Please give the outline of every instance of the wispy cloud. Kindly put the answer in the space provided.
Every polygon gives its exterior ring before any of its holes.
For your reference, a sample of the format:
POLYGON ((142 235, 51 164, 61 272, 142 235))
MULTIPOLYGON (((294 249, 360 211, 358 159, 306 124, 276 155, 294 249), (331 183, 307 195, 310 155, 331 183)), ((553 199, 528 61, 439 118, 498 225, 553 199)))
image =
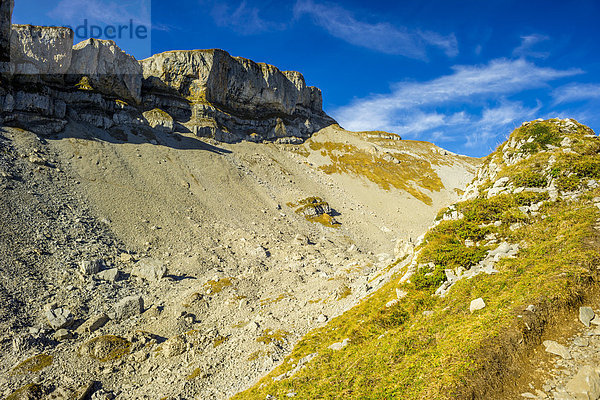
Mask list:
POLYGON ((250 35, 268 31, 284 29, 285 24, 270 21, 263 19, 260 15, 260 8, 249 6, 245 0, 236 7, 232 7, 228 4, 223 2, 217 2, 213 7, 211 14, 217 26, 224 27, 228 27, 241 34, 250 35))
POLYGON ((130 20, 137 24, 150 25, 151 21, 150 5, 150 0, 111 1, 107 0, 60 0, 53 9, 49 12, 49 16, 57 20, 66 25, 81 24, 86 18, 91 22, 106 24, 128 24, 130 20))
POLYGON ((518 47, 513 50, 513 56, 520 57, 546 58, 551 54, 547 52, 536 51, 532 48, 539 43, 546 41, 550 39, 548 36, 537 34, 530 34, 532 35, 521 36, 521 43, 518 47))
POLYGON ((297 0, 294 9, 294 15, 297 20, 305 15, 310 16, 315 24, 328 31, 331 35, 354 45, 363 47, 387 54, 400 55, 416 59, 426 59, 428 47, 435 47, 444 51, 447 56, 452 57, 458 54, 457 40, 453 34, 446 36, 431 31, 411 31, 404 27, 398 27, 386 22, 368 23, 356 19, 352 12, 337 5, 315 3, 311 0, 297 0))
POLYGON ((550 68, 540 67, 523 59, 512 60, 506 59, 496 59, 484 65, 472 66, 454 66, 453 73, 425 82, 403 82, 396 84, 388 94, 380 94, 361 99, 357 99, 347 106, 334 110, 333 115, 345 128, 353 130, 364 130, 375 129, 386 130, 415 138, 442 128, 448 133, 456 129, 456 135, 460 132, 466 146, 475 146, 489 140, 499 128, 504 127, 516 120, 533 116, 539 109, 540 105, 527 107, 520 103, 508 101, 505 97, 531 89, 547 87, 550 81, 583 73, 578 69, 561 70, 550 68))
POLYGON ((503 136, 500 141, 497 136, 506 134, 505 129, 510 126, 515 127, 521 121, 533 119, 541 109, 542 105, 539 101, 535 107, 526 107, 520 102, 511 102, 503 99, 499 105, 495 107, 486 107, 483 109, 480 117, 475 117, 465 125, 469 128, 464 136, 466 140, 465 145, 466 148, 483 148, 490 153, 504 138, 503 136))
POLYGON ((600 99, 600 84, 596 84, 570 83, 572 84, 565 85, 558 88, 553 91, 552 95, 554 99, 554 103, 558 104, 586 100, 600 99))

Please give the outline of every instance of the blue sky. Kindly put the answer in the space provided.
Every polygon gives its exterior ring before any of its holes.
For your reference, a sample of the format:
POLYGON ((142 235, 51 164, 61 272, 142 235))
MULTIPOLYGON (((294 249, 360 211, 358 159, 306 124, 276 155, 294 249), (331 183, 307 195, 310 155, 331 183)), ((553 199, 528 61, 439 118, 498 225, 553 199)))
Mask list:
POLYGON ((123 38, 116 43, 139 59, 169 49, 222 48, 234 55, 272 64, 283 70, 297 70, 303 73, 309 85, 318 86, 323 91, 324 109, 344 127, 353 130, 384 130, 400 134, 404 138, 427 140, 452 151, 475 156, 487 155, 522 121, 543 117, 573 117, 596 130, 600 129, 600 46, 598 42, 600 35, 600 2, 591 0, 535 1, 488 0, 438 1, 354 1, 334 2, 318 0, 273 1, 269 0, 180 0, 176 1, 140 0, 61 0, 54 2, 38 0, 16 0, 14 23, 78 25, 85 17, 102 25, 127 23, 131 18, 135 25, 152 26, 151 32, 145 40, 123 38))

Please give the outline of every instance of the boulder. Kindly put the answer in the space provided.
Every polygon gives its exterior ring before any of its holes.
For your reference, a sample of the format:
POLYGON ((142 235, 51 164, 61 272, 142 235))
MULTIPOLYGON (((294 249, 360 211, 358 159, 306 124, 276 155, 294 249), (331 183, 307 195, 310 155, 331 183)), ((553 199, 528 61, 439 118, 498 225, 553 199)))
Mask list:
POLYGON ((591 326, 590 325, 590 321, 595 318, 595 313, 591 307, 580 307, 579 310, 579 320, 587 327, 591 326))
POLYGON ((187 343, 184 336, 180 335, 171 338, 163 343, 162 347, 163 353, 166 357, 173 357, 182 354, 186 351, 187 343))
POLYGON ((102 267, 103 263, 103 260, 98 259, 96 260, 84 260, 80 261, 79 265, 81 273, 84 275, 92 275, 98 273, 102 267))
POLYGON ((104 336, 100 336, 92 339, 82 345, 79 351, 81 354, 86 355, 101 362, 105 362, 119 359, 124 355, 129 353, 131 343, 122 337, 110 335, 106 335, 104 336))
POLYGON ((46 311, 45 315, 50 325, 53 329, 57 330, 71 326, 74 320, 73 316, 70 310, 63 308, 58 308, 54 309, 50 309, 46 311))
POLYGON ((153 128, 170 133, 173 132, 174 125, 173 118, 167 113, 160 109, 156 108, 151 110, 150 110, 143 113, 144 118, 146 119, 149 125, 153 128))
POLYGON ((106 324, 109 320, 108 316, 103 313, 92 317, 87 320, 81 325, 76 329, 76 333, 80 334, 87 333, 91 333, 97 330, 106 324))
POLYGON ((334 351, 338 351, 342 349, 348 345, 350 341, 350 339, 346 338, 341 342, 335 343, 327 347, 330 349, 334 351))
POLYGON ((546 351, 552 354, 558 355, 564 359, 570 359, 572 358, 570 353, 568 349, 564 346, 554 341, 548 340, 547 340, 543 342, 546 351))
POLYGON ((591 366, 583 366, 573 378, 567 383, 566 388, 567 392, 576 400, 596 400, 600 399, 600 375, 597 369, 591 366))
POLYGON ((139 260, 135 265, 131 273, 131 275, 140 277, 147 280, 152 281, 157 281, 161 279, 165 275, 167 271, 166 267, 162 261, 147 257, 139 260))
POLYGON ((128 318, 139 315, 143 312, 144 305, 142 296, 129 296, 122 299, 115 305, 114 309, 115 319, 119 320, 128 318))
POLYGON ((12 25, 10 41, 11 61, 13 73, 18 74, 42 75, 55 74, 63 74, 67 72, 71 63, 73 40, 73 32, 71 29, 62 27, 46 27, 27 25, 12 25))
POLYGON ((78 79, 85 76, 93 89, 107 95, 112 95, 128 101, 141 102, 142 72, 141 66, 134 57, 126 53, 117 46, 113 40, 100 40, 91 38, 73 46, 71 63, 67 73, 73 75, 72 79, 78 79))
POLYGON ((472 313, 478 310, 484 309, 486 305, 483 299, 482 298, 478 298, 476 299, 471 301, 470 306, 470 312, 472 313))
POLYGON ((96 276, 98 279, 110 282, 115 282, 119 276, 119 272, 117 268, 114 268, 106 270, 97 273, 96 276))

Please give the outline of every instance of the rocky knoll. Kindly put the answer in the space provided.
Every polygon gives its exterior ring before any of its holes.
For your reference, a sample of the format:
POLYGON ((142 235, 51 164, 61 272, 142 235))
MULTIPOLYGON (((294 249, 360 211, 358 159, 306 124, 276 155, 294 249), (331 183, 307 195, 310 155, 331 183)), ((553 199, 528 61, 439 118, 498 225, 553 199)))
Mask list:
MULTIPOLYGON (((24 25, 12 25, 10 36, 10 61, 1 64, 0 111, 5 124, 32 130, 39 134, 51 134, 61 132, 69 121, 77 121, 111 131, 116 137, 125 133, 141 133, 156 128, 169 131, 188 132, 226 142, 275 140, 296 143, 335 121, 322 111, 321 93, 319 89, 306 86, 303 76, 297 72, 281 71, 275 67, 232 56, 221 50, 176 51, 159 54, 140 62, 120 49, 113 41, 89 39, 73 46, 73 31, 67 28, 24 25)), ((2 14, 11 15, 8 6, 3 2, 2 14)), ((3 18, 2 30, 11 24, 3 18)))

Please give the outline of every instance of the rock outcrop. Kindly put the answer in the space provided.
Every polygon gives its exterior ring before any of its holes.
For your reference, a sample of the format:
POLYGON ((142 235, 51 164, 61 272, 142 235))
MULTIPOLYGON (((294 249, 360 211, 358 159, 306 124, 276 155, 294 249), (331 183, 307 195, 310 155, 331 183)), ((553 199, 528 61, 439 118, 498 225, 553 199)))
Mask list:
MULTIPOLYGON (((317 88, 307 86, 302 75, 297 72, 281 71, 273 66, 233 56, 222 50, 174 51, 158 54, 140 62, 120 49, 113 41, 89 39, 73 46, 73 32, 70 28, 12 25, 10 36, 10 63, 4 63, 1 71, 3 84, 0 90, 1 116, 5 124, 29 129, 39 134, 53 134, 62 131, 69 121, 75 121, 108 130, 137 133, 152 131, 191 133, 225 142, 279 140, 296 144, 324 127, 336 122, 322 111, 321 91, 317 88)), ((9 4, 3 1, 2 12, 10 16, 9 4)))
POLYGON ((12 12, 14 5, 14 0, 3 0, 0 4, 0 63, 9 62, 10 60, 10 45, 11 23, 11 18, 12 12))
POLYGON ((66 73, 71 63, 73 40, 73 32, 70 28, 50 27, 44 27, 28 25, 12 25, 11 38, 11 73, 16 74, 38 75, 61 74, 66 73))
POLYGON ((141 66, 133 56, 129 55, 122 50, 112 41, 92 39, 88 39, 72 47, 72 58, 70 66, 67 72, 71 79, 75 78, 78 82, 84 77, 88 77, 89 86, 108 96, 113 96, 137 103, 141 102, 141 89, 142 85, 141 66))
POLYGON ((282 137, 307 137, 313 132, 334 122, 322 110, 321 92, 318 88, 306 86, 303 76, 297 72, 283 72, 272 66, 238 57, 232 57, 226 51, 214 50, 174 51, 162 53, 142 61, 145 89, 144 103, 153 107, 164 109, 183 120, 186 127, 199 135, 220 137, 224 140, 237 140, 256 134, 261 139, 276 139, 282 137))

